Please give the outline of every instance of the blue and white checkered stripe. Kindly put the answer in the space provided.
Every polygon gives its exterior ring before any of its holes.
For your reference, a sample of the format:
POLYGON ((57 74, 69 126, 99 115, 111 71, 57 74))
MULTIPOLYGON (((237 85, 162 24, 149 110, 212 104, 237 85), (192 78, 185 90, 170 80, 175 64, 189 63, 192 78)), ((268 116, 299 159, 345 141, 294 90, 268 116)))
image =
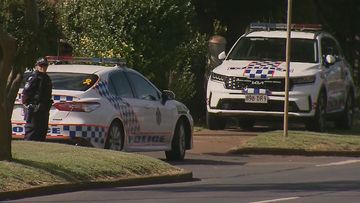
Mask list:
POLYGON ((253 69, 248 69, 244 70, 244 71, 243 75, 249 78, 256 79, 265 79, 273 76, 274 72, 274 70, 267 70, 261 69, 257 70, 253 69))
POLYGON ((250 88, 245 88, 243 91, 244 94, 266 94, 270 93, 265 89, 251 88, 250 88))
POLYGON ((140 125, 135 113, 134 112, 132 108, 125 103, 124 102, 121 98, 113 95, 109 92, 108 86, 108 82, 106 81, 100 81, 94 88, 101 96, 106 98, 114 107, 119 113, 124 122, 124 127, 127 133, 130 134, 137 134, 140 130, 140 125))
MULTIPOLYGON (((53 98, 54 103, 59 102, 65 102, 74 101, 76 98, 72 96, 60 95, 52 95, 52 100, 53 98)), ((22 101, 22 94, 20 93, 19 92, 16 98, 15 103, 21 103, 22 101)))
POLYGON ((246 68, 263 69, 268 69, 280 71, 285 71, 285 69, 278 67, 282 62, 280 61, 256 61, 252 62, 246 66, 246 68))
POLYGON ((74 99, 74 97, 73 96, 57 95, 53 95, 52 98, 54 102, 66 102, 73 101, 74 99))
MULTIPOLYGON (((106 127, 101 126, 79 125, 63 125, 49 124, 49 129, 47 135, 48 136, 54 137, 61 136, 68 136, 72 138, 82 138, 87 140, 94 145, 98 145, 103 146, 105 140, 107 129, 106 127)), ((12 134, 15 135, 20 135, 24 136, 25 132, 25 123, 12 123, 12 134)))
POLYGON ((90 126, 70 125, 64 125, 63 128, 63 132, 64 134, 70 136, 68 137, 74 138, 76 137, 85 139, 89 141, 93 144, 96 145, 96 143, 102 144, 102 146, 105 142, 106 132, 107 129, 105 127, 97 126, 90 126))
POLYGON ((243 67, 244 70, 243 75, 249 78, 260 79, 265 79, 273 76, 274 75, 275 71, 281 71, 283 72, 287 70, 279 67, 278 66, 283 62, 277 61, 276 62, 270 61, 262 61, 260 62, 252 62, 248 65, 245 67, 243 67))

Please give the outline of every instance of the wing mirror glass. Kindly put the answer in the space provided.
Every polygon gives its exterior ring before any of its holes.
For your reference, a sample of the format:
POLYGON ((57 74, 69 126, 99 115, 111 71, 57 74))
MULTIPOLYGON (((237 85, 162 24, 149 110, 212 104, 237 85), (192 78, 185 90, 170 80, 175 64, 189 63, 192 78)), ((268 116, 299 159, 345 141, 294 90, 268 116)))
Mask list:
POLYGON ((219 61, 220 60, 224 60, 226 58, 226 54, 224 50, 223 52, 221 52, 218 56, 219 61))
POLYGON ((325 61, 327 65, 331 65, 335 63, 336 61, 335 57, 332 55, 327 55, 326 54, 325 61))

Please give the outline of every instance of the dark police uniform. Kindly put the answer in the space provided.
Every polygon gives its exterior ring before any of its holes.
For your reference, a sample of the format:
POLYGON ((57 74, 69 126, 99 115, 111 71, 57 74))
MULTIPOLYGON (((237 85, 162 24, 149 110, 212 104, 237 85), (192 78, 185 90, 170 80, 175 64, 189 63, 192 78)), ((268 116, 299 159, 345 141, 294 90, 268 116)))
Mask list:
POLYGON ((52 84, 51 80, 47 74, 39 71, 34 71, 27 79, 27 80, 22 93, 22 102, 25 108, 24 109, 25 114, 24 119, 26 120, 25 129, 25 140, 45 141, 48 128, 49 111, 51 107, 52 103, 52 84))

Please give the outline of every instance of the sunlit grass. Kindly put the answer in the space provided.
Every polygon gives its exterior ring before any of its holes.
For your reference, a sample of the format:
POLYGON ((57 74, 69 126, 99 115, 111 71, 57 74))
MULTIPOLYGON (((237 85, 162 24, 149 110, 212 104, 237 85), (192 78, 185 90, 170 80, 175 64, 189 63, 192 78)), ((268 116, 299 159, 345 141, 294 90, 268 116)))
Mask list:
POLYGON ((158 175, 166 175, 179 173, 183 170, 157 159, 133 153, 128 153, 99 149, 51 143, 46 143, 22 141, 14 141, 12 146, 13 162, 0 162, 0 192, 19 190, 34 187, 58 184, 75 183, 81 183, 102 181, 117 180, 132 177, 142 177, 158 175))

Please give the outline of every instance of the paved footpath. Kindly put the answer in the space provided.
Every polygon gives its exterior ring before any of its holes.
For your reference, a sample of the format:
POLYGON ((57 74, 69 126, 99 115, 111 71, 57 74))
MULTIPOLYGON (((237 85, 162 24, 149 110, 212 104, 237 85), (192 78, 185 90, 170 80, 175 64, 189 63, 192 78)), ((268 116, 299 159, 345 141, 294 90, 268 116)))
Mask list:
POLYGON ((216 131, 212 130, 205 129, 198 132, 194 132, 194 148, 187 153, 202 154, 214 154, 225 153, 233 147, 239 146, 248 140, 254 138, 260 132, 258 131, 250 132, 239 129, 232 129, 216 131))

